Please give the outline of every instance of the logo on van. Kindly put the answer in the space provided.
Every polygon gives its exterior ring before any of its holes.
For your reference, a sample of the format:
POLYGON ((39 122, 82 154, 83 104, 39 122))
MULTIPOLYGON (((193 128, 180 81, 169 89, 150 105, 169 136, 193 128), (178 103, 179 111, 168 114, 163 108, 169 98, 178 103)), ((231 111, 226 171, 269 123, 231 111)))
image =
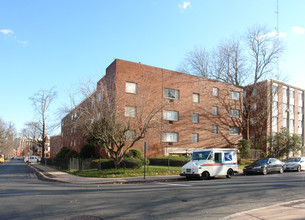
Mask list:
POLYGON ((232 155, 233 154, 228 153, 224 153, 225 161, 232 161, 233 160, 232 155))

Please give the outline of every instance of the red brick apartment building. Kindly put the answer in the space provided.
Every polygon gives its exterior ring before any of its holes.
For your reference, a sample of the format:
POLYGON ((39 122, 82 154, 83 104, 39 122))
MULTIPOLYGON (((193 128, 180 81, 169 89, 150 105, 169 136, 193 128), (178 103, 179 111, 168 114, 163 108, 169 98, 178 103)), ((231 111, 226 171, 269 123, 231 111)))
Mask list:
MULTIPOLYGON (((95 97, 99 97, 98 91, 100 86, 105 85, 114 92, 116 98, 120 100, 113 109, 125 120, 133 121, 137 120, 144 106, 145 108, 144 114, 150 111, 158 105, 164 106, 162 110, 156 115, 156 119, 160 122, 158 126, 150 129, 143 140, 137 142, 134 148, 143 149, 143 141, 147 141, 149 147, 148 152, 148 156, 161 156, 171 154, 186 154, 192 152, 195 148, 228 147, 236 147, 238 142, 242 137, 241 133, 242 121, 241 106, 243 89, 232 85, 204 78, 173 71, 118 59, 116 59, 106 70, 106 75, 98 82, 95 97)), ((73 110, 66 117, 62 119, 62 146, 74 149, 79 152, 85 141, 76 128, 73 122, 77 116, 73 110)), ((79 105, 85 104, 86 100, 85 101, 79 105)))
MULTIPOLYGON (((293 133, 299 135, 302 139, 303 147, 304 145, 304 90, 302 89, 274 79, 266 80, 259 83, 254 86, 253 85, 249 86, 244 89, 244 96, 247 96, 248 100, 250 95, 252 98, 251 108, 253 113, 250 120, 250 137, 253 147, 260 146, 267 152, 269 146, 268 143, 264 143, 264 138, 282 130, 283 127, 288 129, 291 134, 293 133)), ((244 118, 243 125, 245 127, 246 123, 244 118)), ((245 134, 245 129, 244 130, 244 136, 245 134)))

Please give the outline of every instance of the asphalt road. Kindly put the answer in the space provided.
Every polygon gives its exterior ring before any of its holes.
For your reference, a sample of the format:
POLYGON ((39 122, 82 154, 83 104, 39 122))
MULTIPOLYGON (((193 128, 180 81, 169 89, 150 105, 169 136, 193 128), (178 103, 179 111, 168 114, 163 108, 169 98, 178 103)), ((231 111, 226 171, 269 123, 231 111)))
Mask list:
POLYGON ((299 173, 294 172, 281 174, 276 174, 245 176, 236 176, 230 179, 222 178, 217 178, 205 181, 199 180, 171 182, 113 185, 80 185, 46 182, 39 180, 29 167, 20 161, 15 160, 0 166, 0 219, 67 219, 78 216, 94 216, 104 219, 220 219, 231 214, 252 209, 305 198, 305 172, 299 173))

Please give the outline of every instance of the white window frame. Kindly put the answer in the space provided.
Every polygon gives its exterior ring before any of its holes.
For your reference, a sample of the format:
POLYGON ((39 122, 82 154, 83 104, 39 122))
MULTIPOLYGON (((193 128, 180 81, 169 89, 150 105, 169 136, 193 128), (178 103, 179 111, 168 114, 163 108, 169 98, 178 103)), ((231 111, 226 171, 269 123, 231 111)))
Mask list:
POLYGON ((192 143, 198 143, 199 141, 199 134, 197 133, 192 133, 192 143))
POLYGON ((218 134, 218 125, 213 124, 212 127, 212 132, 211 130, 212 134, 218 134))
POLYGON ((164 120, 173 121, 178 121, 179 119, 179 113, 178 111, 164 110, 163 111, 163 118, 164 120))
POLYGON ((230 109, 230 117, 235 118, 240 118, 240 110, 238 109, 230 109))
POLYGON ((199 103, 200 101, 200 95, 197 93, 193 93, 193 103, 199 103))
POLYGON ((212 94, 214 97, 218 97, 219 93, 219 89, 215 87, 214 86, 212 90, 212 94))
POLYGON ((240 100, 240 92, 235 91, 231 91, 230 96, 231 99, 234 100, 240 100))
POLYGON ((218 116, 218 107, 216 106, 212 106, 212 115, 214 116, 218 116))
POLYGON ((179 98, 179 90, 164 88, 164 98, 178 100, 179 98))
POLYGON ((162 139, 163 142, 168 142, 166 143, 170 142, 168 143, 177 142, 178 142, 178 133, 176 132, 163 132, 162 139))
POLYGON ((136 117, 137 111, 136 106, 125 106, 125 117, 136 117))
POLYGON ((192 122, 195 123, 199 123, 199 114, 197 113, 193 113, 192 116, 192 122))
POLYGON ((129 141, 133 141, 136 137, 136 131, 134 130, 127 130, 125 133, 126 140, 129 141))
POLYGON ((137 94, 137 83, 131 82, 125 82, 125 92, 128 93, 133 94, 137 94))
POLYGON ((238 127, 231 126, 230 129, 230 133, 229 131, 230 135, 240 135, 240 128, 238 127))

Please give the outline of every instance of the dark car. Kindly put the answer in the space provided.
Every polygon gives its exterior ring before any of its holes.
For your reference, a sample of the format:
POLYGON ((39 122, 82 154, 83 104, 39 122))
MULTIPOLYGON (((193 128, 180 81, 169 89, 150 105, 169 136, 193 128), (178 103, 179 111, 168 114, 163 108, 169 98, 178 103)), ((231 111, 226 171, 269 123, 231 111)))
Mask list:
POLYGON ((267 173, 276 172, 283 173, 284 169, 283 168, 283 162, 275 158, 263 158, 265 159, 260 159, 256 161, 250 165, 245 167, 243 170, 243 172, 245 175, 250 174, 261 174, 266 175, 267 173))

